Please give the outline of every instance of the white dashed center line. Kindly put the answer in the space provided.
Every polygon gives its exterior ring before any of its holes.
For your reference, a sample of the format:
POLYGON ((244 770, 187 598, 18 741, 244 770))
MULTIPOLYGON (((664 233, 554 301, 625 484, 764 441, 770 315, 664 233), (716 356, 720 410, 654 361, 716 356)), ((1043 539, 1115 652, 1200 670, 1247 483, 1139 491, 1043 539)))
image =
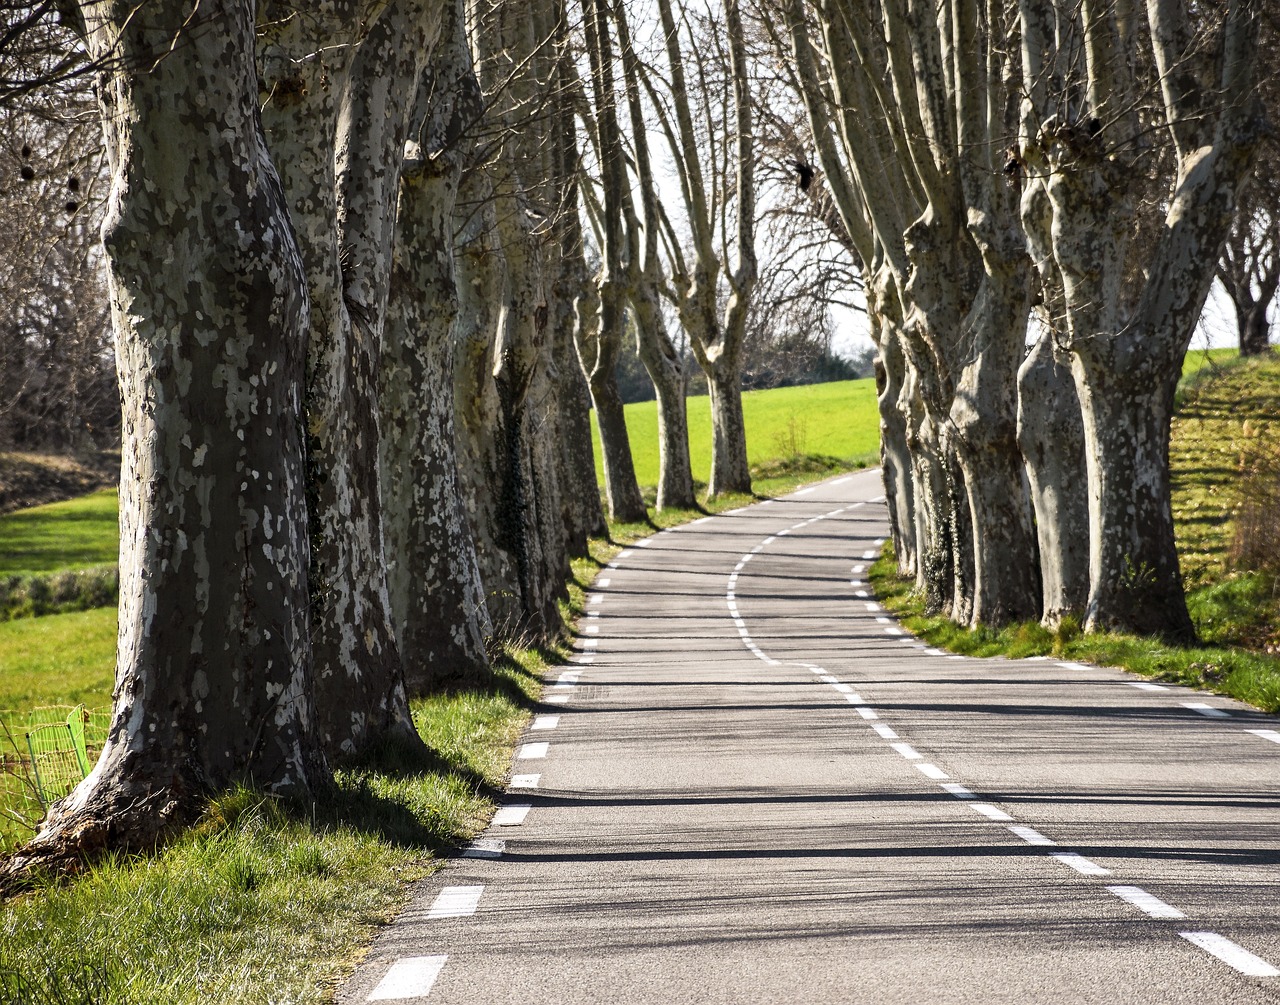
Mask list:
POLYGON ((953 782, 943 782, 940 787, 952 795, 957 798, 966 800, 976 798, 973 792, 963 785, 953 782))
POLYGON ((948 778, 948 775, 940 768, 930 763, 921 763, 914 766, 927 777, 934 780, 942 780, 948 778))
POLYGON ((972 803, 969 807, 976 812, 994 821, 1004 822, 1013 820, 1013 817, 1004 811, 990 804, 982 803, 972 803))
POLYGON ((1265 729, 1249 729, 1244 731, 1275 743, 1280 743, 1280 731, 1265 729))
POLYGON ((366 1001, 383 1001, 427 996, 447 960, 445 955, 403 958, 395 962, 369 996, 366 1001))
POLYGON ((1111 874, 1109 870, 1076 853, 1067 853, 1054 853, 1052 857, 1083 875, 1092 876, 1105 876, 1111 874))
POLYGON ((921 760, 923 756, 907 743, 892 743, 890 746, 903 757, 909 760, 921 760))
POLYGON ((1136 907, 1152 918, 1163 919, 1181 919, 1185 917, 1182 912, 1139 887, 1119 885, 1110 885, 1105 888, 1114 895, 1136 907))
POLYGON ((1179 932, 1181 937, 1209 953, 1243 974, 1256 977, 1273 977, 1280 976, 1280 969, 1228 939, 1214 932, 1179 932))
POLYGON ((894 740, 898 739, 898 734, 890 727, 882 723, 874 723, 871 728, 880 736, 887 740, 894 740))
POLYGON ((856 710, 864 719, 871 720, 878 719, 879 717, 875 710, 869 707, 859 705, 856 710))
POLYGON ((1153 691, 1163 691, 1168 689, 1161 685, 1148 682, 1129 682, 1129 686, 1142 690, 1153 691))
POLYGON ((1032 828, 1024 826, 1014 825, 1009 825, 1009 830, 1028 844, 1039 846, 1053 846, 1058 843, 1032 828))
POLYGON ((427 914, 427 919, 466 917, 475 913, 484 890, 483 884, 474 886, 457 886, 445 887, 437 896, 427 914))

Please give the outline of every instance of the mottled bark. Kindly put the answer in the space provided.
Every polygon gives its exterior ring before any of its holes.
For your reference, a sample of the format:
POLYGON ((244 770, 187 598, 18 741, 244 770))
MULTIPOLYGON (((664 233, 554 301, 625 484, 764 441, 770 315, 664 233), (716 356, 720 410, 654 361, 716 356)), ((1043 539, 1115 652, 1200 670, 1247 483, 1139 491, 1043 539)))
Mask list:
POLYGON ((377 464, 379 437, 375 375, 376 335, 363 317, 357 332, 345 301, 337 207, 337 124, 357 44, 366 32, 369 0, 328 0, 303 12, 285 3, 267 3, 258 10, 262 34, 258 49, 263 124, 283 181, 306 270, 311 307, 304 406, 306 412, 312 627, 319 732, 332 753, 354 752, 389 734, 416 741, 391 621, 385 574, 377 464))
POLYGON ((911 459, 907 434, 907 418, 899 403, 907 380, 906 363, 900 344, 900 336, 886 317, 876 315, 873 319, 873 330, 876 334, 877 356, 875 367, 880 436, 882 479, 889 510, 891 530, 899 574, 906 577, 915 577, 918 569, 918 553, 911 459))
POLYGON ((1089 590, 1089 528, 1084 431, 1069 358, 1056 349, 1052 332, 1043 333, 1019 369, 1018 438, 1027 473, 1036 520, 1042 587, 1042 623, 1053 629, 1066 615, 1082 618, 1089 590))
POLYGON ((382 356, 381 412, 383 424, 381 464, 386 522, 387 568, 393 612, 409 690, 420 693, 445 681, 473 677, 490 669, 485 640, 492 633, 473 539, 462 503, 455 448, 453 328, 458 307, 454 262, 454 207, 465 156, 464 133, 480 115, 479 90, 472 69, 460 0, 446 0, 441 41, 418 88, 413 136, 419 156, 406 162, 399 191, 398 232, 382 356))
POLYGON ((305 793, 328 773, 314 742, 306 594, 306 525, 300 416, 307 305, 304 276, 280 184, 264 145, 258 113, 252 4, 213 0, 192 17, 189 3, 159 0, 124 10, 103 2, 82 4, 90 53, 105 62, 99 93, 113 178, 104 230, 123 404, 119 638, 113 720, 104 751, 91 775, 52 809, 35 841, 14 857, 5 879, 16 882, 31 868, 66 869, 101 852, 147 850, 199 813, 204 796, 242 780, 279 792, 305 793))

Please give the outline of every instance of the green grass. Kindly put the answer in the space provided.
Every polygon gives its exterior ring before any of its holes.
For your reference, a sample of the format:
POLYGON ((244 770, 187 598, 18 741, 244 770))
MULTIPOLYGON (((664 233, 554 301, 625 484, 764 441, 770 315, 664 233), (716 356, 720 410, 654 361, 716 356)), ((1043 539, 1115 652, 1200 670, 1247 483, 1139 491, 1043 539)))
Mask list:
POLYGON ((118 557, 118 497, 115 490, 102 490, 80 498, 39 506, 0 516, 0 575, 29 575, 115 564, 118 557))
POLYGON ((37 705, 83 703, 91 707, 110 703, 114 674, 117 615, 115 608, 102 608, 97 610, 0 623, 0 710, 26 712, 37 705))
MULTIPOLYGON (((776 460, 806 455, 834 461, 874 463, 878 456, 878 416, 874 380, 866 379, 748 392, 742 395, 749 464, 763 469, 776 460)), ((626 418, 637 480, 643 488, 657 485, 659 474, 656 402, 649 401, 626 405, 626 418)), ((687 398, 691 462, 694 478, 704 484, 711 471, 711 427, 709 397, 687 398)), ((593 421, 597 478, 604 479, 598 430, 593 421)))

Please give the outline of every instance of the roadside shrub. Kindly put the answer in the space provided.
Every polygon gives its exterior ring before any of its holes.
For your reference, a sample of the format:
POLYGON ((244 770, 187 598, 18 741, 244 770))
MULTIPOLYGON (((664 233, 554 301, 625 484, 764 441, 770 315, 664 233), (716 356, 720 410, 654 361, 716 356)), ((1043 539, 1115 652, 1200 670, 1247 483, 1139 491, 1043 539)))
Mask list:
POLYGON ((113 606, 117 603, 119 584, 118 569, 114 566, 30 576, 12 576, 0 578, 0 621, 113 606))

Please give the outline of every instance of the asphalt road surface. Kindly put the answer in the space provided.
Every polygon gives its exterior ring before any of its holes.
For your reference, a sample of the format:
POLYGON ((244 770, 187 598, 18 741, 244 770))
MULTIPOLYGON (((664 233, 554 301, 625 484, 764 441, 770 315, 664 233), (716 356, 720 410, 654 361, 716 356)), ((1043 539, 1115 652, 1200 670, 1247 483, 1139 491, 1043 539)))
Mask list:
POLYGON ((1119 671, 1045 660, 968 659, 928 650, 881 612, 864 580, 888 528, 878 472, 865 472, 665 532, 621 553, 593 584, 573 664, 551 685, 514 761, 510 789, 494 823, 472 847, 421 886, 402 917, 382 934, 339 1000, 556 1005, 563 1003, 1231 1003, 1280 1002, 1280 722, 1228 699, 1147 682, 1119 671))

